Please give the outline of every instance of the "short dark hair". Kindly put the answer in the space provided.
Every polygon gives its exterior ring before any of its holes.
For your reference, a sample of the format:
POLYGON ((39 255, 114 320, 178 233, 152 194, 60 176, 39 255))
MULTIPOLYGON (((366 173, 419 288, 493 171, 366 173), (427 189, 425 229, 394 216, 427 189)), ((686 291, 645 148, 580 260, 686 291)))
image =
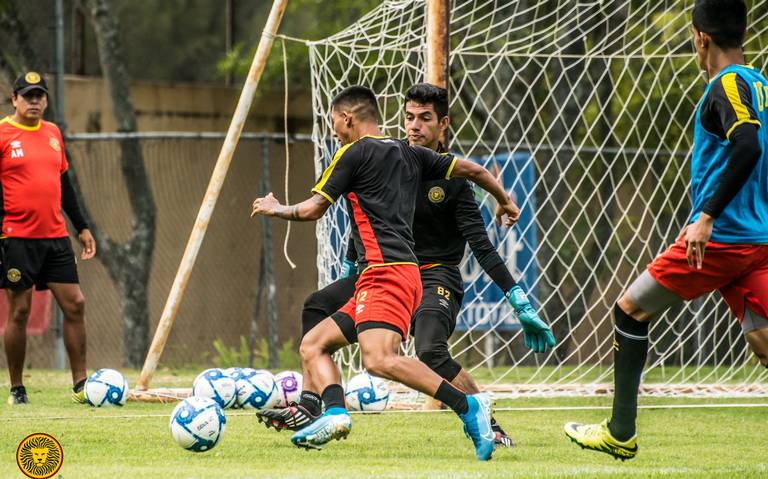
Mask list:
POLYGON ((724 49, 738 48, 742 46, 746 32, 747 24, 747 7, 744 0, 696 0, 693 9, 692 22, 697 31, 709 34, 712 38, 715 44, 724 49))
POLYGON ((449 111, 448 92, 446 89, 427 83, 419 83, 410 87, 407 91, 405 97, 405 103, 410 101, 425 105, 432 105, 440 120, 447 115, 449 111))
POLYGON ((345 107, 355 114, 359 118, 378 122, 379 118, 379 112, 377 100, 373 91, 365 86, 355 85, 346 88, 337 94, 332 101, 332 108, 335 109, 345 107))

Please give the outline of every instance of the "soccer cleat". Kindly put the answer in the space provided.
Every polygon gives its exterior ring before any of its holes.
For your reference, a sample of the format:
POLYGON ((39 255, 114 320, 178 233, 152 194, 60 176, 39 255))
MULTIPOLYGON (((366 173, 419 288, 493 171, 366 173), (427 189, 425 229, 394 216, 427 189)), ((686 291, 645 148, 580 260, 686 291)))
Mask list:
POLYGON ((86 404, 85 389, 84 391, 85 380, 81 380, 72 388, 72 392, 71 397, 74 402, 80 404, 86 404))
POLYGON ((624 461, 635 457, 638 450, 636 435, 625 441, 620 441, 614 438, 608 427, 608 420, 605 420, 599 424, 589 424, 567 423, 564 427, 565 434, 573 442, 577 444, 583 449, 588 449, 609 454, 615 458, 624 461))
POLYGON ((15 405, 30 404, 27 396, 25 387, 23 385, 21 386, 12 387, 10 391, 10 395, 7 401, 9 405, 15 405))
POLYGON ((511 437, 509 437, 501 427, 496 423, 492 421, 492 428, 495 437, 494 442, 494 447, 497 448, 503 447, 510 448, 515 447, 515 444, 511 437))
POLYGON ((296 432, 291 438, 292 443, 298 447, 308 449, 322 449, 322 446, 334 439, 346 439, 351 430, 352 425, 350 416, 344 408, 338 407, 334 407, 327 410, 314 422, 296 432))
POLYGON ((292 401, 289 407, 277 409, 269 409, 257 411, 256 415, 259 422, 264 423, 267 428, 271 427, 278 431, 287 430, 297 431, 307 426, 317 420, 321 416, 312 414, 304 406, 292 401))
POLYGON ((487 394, 481 393, 467 396, 468 405, 469 407, 466 413, 458 415, 464 424, 464 431, 467 436, 472 439, 478 460, 485 461, 490 460, 494 449, 495 435, 492 429, 491 424, 490 400, 487 394))

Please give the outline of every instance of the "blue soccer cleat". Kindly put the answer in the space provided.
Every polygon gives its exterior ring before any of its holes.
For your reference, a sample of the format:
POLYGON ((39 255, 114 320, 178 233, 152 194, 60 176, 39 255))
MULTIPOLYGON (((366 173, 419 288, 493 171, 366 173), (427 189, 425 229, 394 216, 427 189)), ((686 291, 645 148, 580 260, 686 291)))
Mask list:
POLYGON ((464 431, 467 436, 472 439, 478 460, 485 461, 490 460, 494 449, 495 435, 492 429, 491 422, 490 400, 487 394, 481 393, 473 395, 468 395, 467 399, 469 407, 466 413, 458 415, 464 424, 464 431))
POLYGON ((291 438, 292 443, 298 447, 308 449, 322 449, 322 446, 334 439, 338 440, 346 438, 350 432, 352 426, 350 417, 346 409, 339 407, 334 407, 325 411, 320 418, 295 433, 291 438))

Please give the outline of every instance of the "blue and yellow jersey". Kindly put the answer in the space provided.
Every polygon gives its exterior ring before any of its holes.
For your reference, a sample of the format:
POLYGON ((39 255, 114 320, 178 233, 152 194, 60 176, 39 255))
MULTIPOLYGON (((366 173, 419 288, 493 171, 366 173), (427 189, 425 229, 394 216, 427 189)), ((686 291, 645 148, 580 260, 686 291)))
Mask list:
POLYGON ((695 113, 694 142, 691 163, 692 222, 698 218, 706 204, 715 192, 732 153, 729 137, 738 126, 747 123, 757 125, 758 137, 762 153, 750 177, 738 193, 715 221, 711 241, 726 243, 757 244, 768 244, 768 132, 764 126, 768 124, 768 80, 754 67, 741 65, 730 65, 721 71, 708 85, 695 113))

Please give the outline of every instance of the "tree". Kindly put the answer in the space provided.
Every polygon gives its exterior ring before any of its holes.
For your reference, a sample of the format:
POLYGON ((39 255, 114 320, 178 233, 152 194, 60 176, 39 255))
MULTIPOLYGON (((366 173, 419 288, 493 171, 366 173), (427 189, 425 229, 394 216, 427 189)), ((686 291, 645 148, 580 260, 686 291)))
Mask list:
MULTIPOLYGON (((121 171, 126 185, 133 214, 131 235, 128 241, 121 244, 116 242, 102 230, 94 225, 92 230, 100 249, 99 258, 106 267, 120 294, 120 303, 123 320, 124 364, 135 368, 142 364, 147 352, 149 335, 148 286, 155 240, 156 207, 143 159, 141 145, 137 139, 128 138, 120 141, 120 156, 121 171)), ((114 115, 118 125, 118 132, 129 133, 137 131, 135 112, 131 100, 121 41, 119 33, 119 24, 110 0, 85 0, 96 35, 101 66, 110 95, 114 115)))

